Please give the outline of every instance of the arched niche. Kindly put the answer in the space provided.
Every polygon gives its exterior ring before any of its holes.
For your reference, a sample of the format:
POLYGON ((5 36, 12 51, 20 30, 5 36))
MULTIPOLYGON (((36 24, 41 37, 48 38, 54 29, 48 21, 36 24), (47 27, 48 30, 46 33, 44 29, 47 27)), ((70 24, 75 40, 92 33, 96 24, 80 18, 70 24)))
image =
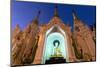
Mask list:
POLYGON ((68 45, 67 40, 67 38, 65 33, 64 30, 57 25, 55 25, 53 26, 49 29, 47 30, 45 36, 45 40, 43 50, 43 52, 41 64, 45 64, 45 61, 49 59, 52 54, 53 56, 54 52, 54 48, 55 48, 53 44, 54 41, 57 40, 60 42, 59 48, 62 54, 62 55, 66 60, 66 62, 70 61, 68 59, 68 48, 67 43, 68 45))

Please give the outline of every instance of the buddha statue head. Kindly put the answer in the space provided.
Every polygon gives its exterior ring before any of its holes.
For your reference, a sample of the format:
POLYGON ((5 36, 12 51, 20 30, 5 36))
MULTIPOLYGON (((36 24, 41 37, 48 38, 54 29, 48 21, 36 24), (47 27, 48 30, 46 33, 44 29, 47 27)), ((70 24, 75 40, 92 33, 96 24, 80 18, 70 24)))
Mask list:
POLYGON ((53 44, 55 48, 58 48, 60 44, 59 40, 54 40, 53 44))

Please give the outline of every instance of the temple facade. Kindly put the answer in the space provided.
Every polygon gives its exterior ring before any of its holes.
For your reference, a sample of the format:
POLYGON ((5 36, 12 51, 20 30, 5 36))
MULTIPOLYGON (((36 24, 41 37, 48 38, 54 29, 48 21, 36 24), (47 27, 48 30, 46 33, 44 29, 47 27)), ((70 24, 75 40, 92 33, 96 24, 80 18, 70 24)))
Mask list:
POLYGON ((73 30, 72 27, 68 24, 64 24, 64 23, 61 19, 58 14, 57 7, 56 7, 54 11, 54 15, 51 19, 47 24, 39 25, 38 19, 40 14, 40 10, 39 12, 35 19, 24 29, 26 30, 21 30, 19 26, 20 25, 17 25, 12 33, 12 65, 17 65, 34 64, 43 64, 60 63, 76 62, 87 61, 95 61, 96 59, 96 41, 95 28, 94 26, 92 31, 82 20, 77 17, 77 16, 74 10, 72 14, 73 18, 73 30))

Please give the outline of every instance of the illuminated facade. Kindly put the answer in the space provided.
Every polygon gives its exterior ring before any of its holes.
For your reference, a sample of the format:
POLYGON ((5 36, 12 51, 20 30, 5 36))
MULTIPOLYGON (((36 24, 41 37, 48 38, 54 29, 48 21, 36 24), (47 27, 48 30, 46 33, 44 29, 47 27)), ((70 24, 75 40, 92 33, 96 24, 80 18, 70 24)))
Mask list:
POLYGON ((24 31, 21 31, 19 27, 20 26, 16 26, 16 27, 13 33, 12 40, 12 63, 13 65, 24 64, 41 64, 58 63, 77 62, 80 61, 94 61, 96 60, 95 51, 95 35, 94 31, 96 30, 91 31, 89 27, 83 23, 80 19, 78 19, 75 13, 76 12, 73 12, 73 16, 74 26, 73 31, 71 31, 71 26, 69 24, 65 25, 61 19, 60 19, 58 15, 57 8, 55 8, 54 16, 50 21, 48 24, 46 24, 39 26, 38 24, 38 20, 40 13, 40 11, 37 17, 33 20, 31 24, 28 25, 24 31))

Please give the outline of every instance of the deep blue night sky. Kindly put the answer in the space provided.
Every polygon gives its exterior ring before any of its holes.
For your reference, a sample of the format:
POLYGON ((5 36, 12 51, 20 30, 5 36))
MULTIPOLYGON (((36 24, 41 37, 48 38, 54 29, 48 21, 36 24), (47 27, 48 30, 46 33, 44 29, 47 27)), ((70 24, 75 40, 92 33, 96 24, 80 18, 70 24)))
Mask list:
POLYGON ((66 24, 69 22, 72 27, 73 23, 72 10, 75 9, 77 16, 83 21, 84 21, 85 24, 90 25, 94 25, 92 24, 96 23, 96 7, 94 6, 85 6, 75 5, 61 4, 54 4, 46 3, 30 2, 26 2, 12 1, 11 10, 11 15, 12 21, 11 26, 12 24, 12 28, 13 30, 18 23, 22 30, 23 29, 28 25, 26 24, 28 24, 36 17, 39 10, 41 10, 41 13, 39 19, 39 24, 44 24, 49 22, 52 18, 54 15, 54 11, 55 5, 59 6, 58 7, 58 12, 60 17, 62 21, 66 24))

